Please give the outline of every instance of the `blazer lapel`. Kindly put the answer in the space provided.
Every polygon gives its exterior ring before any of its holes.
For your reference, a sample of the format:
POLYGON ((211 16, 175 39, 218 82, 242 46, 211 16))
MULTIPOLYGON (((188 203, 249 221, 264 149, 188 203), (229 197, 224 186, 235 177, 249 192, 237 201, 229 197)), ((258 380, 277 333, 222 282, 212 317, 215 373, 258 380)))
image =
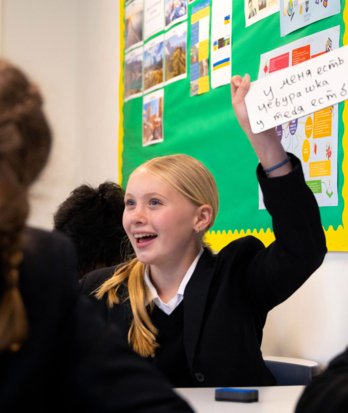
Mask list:
POLYGON ((192 367, 197 344, 201 328, 205 306, 214 272, 213 270, 214 262, 213 254, 207 247, 201 257, 191 278, 185 290, 183 304, 184 302, 184 345, 187 357, 190 367, 192 367))

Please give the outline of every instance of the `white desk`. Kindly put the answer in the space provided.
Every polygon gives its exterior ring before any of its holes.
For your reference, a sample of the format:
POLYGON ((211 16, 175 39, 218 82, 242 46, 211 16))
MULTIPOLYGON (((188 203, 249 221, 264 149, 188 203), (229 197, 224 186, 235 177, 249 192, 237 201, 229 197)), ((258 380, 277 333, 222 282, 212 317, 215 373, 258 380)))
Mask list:
POLYGON ((304 386, 271 386, 267 387, 259 387, 259 401, 250 403, 233 402, 225 401, 215 401, 215 388, 177 388, 176 390, 182 397, 188 401, 196 413, 271 413, 293 413, 298 399, 303 390, 304 386))

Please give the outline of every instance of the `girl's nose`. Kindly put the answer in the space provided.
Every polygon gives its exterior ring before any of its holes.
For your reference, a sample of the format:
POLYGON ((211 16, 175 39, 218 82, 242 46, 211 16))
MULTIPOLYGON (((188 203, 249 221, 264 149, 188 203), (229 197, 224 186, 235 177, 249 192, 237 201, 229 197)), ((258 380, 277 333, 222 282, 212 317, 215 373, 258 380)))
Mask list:
POLYGON ((133 212, 132 217, 134 221, 134 222, 138 223, 142 223, 146 221, 146 215, 145 211, 143 207, 139 205, 137 205, 137 206, 133 212))

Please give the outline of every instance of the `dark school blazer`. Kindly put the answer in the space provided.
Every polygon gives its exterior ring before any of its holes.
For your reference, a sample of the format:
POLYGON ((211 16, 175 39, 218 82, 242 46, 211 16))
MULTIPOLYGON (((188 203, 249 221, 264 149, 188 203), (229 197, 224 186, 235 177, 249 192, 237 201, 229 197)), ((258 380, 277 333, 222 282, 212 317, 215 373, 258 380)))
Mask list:
POLYGON ((30 228, 26 235, 24 260, 20 270, 20 287, 25 303, 30 324, 30 337, 20 351, 13 353, 6 351, 0 353, 0 412, 23 412, 28 410, 38 412, 87 412, 192 413, 191 408, 177 395, 159 372, 145 361, 132 352, 115 326, 106 327, 104 320, 99 315, 94 300, 78 295, 75 253, 70 242, 63 235, 30 228))
MULTIPOLYGON (((245 236, 230 243, 215 255, 206 247, 184 292, 184 346, 188 364, 192 377, 192 386, 258 386, 275 384, 274 378, 265 365, 260 349, 264 325, 269 311, 292 295, 322 263, 327 249, 318 206, 313 194, 305 182, 300 162, 294 155, 290 155, 294 168, 290 174, 274 178, 266 178, 260 165, 257 170, 266 208, 272 217, 273 228, 276 240, 266 248, 260 240, 252 236, 245 236)), ((121 328, 126 338, 130 323, 131 313, 128 300, 122 304, 114 306, 110 311, 104 310, 104 316, 116 322, 121 328)), ((101 283, 112 275, 115 267, 92 271, 81 280, 81 291, 90 295, 101 283)))

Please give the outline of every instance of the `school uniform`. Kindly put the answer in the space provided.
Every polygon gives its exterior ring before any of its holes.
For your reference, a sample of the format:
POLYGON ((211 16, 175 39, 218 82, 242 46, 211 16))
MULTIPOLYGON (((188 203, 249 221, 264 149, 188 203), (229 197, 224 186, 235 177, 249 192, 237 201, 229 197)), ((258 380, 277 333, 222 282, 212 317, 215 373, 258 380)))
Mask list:
POLYGON ((20 288, 27 311, 30 330, 28 339, 18 352, 0 351, 0 412, 19 412, 29 410, 37 412, 62 412, 66 411, 85 412, 192 413, 191 408, 173 392, 169 384, 158 371, 131 351, 115 325, 107 327, 94 301, 78 294, 75 253, 69 240, 59 233, 52 233, 36 229, 28 229, 25 236, 24 259, 20 267, 20 288))
MULTIPOLYGON (((269 311, 292 295, 322 263, 327 249, 318 206, 313 194, 306 184, 300 162, 294 155, 290 155, 294 171, 282 177, 267 178, 259 164, 257 174, 263 194, 265 206, 272 217, 273 227, 276 241, 266 248, 260 240, 253 236, 246 236, 231 242, 216 254, 205 248, 185 289, 183 302, 169 316, 158 313, 159 309, 155 308, 153 315, 154 325, 160 326, 158 339, 160 346, 152 362, 162 370, 176 387, 254 386, 275 385, 275 379, 265 365, 260 348, 262 340, 263 328, 269 311), (177 347, 168 346, 170 334, 174 326, 176 333, 171 335, 177 347)), ((105 318, 119 325, 126 339, 132 316, 128 300, 108 310, 104 298, 101 302, 105 318)), ((81 291, 89 295, 114 273, 115 266, 90 272, 81 282, 81 291)), ((124 285, 120 295, 127 296, 127 286, 124 285)))

